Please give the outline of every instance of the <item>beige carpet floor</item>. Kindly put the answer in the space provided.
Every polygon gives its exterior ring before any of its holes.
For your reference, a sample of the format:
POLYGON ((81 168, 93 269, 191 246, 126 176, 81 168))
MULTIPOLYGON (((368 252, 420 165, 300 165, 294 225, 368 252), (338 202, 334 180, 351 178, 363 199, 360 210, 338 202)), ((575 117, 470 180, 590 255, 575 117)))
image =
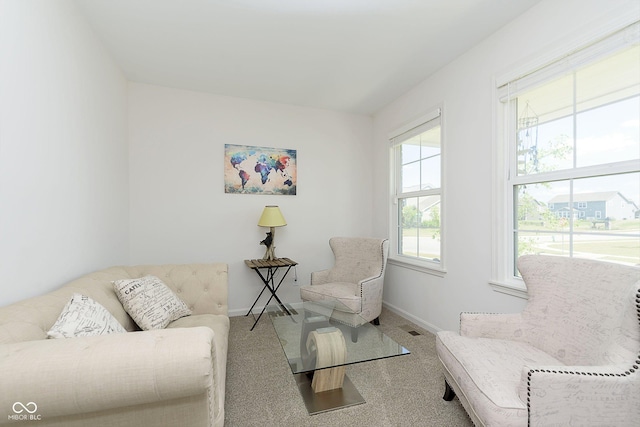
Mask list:
POLYGON ((411 354, 375 361, 366 362, 348 366, 346 373, 367 403, 315 415, 308 415, 295 381, 269 318, 264 315, 254 330, 249 331, 254 321, 252 317, 232 317, 229 344, 226 391, 225 426, 232 427, 271 426, 315 426, 320 427, 343 426, 361 427, 410 426, 440 427, 459 426, 464 427, 473 425, 457 398, 450 402, 443 401, 444 381, 435 350, 435 336, 385 308, 380 318, 382 331, 412 352, 411 354), (415 331, 421 335, 413 335, 407 331, 415 331))

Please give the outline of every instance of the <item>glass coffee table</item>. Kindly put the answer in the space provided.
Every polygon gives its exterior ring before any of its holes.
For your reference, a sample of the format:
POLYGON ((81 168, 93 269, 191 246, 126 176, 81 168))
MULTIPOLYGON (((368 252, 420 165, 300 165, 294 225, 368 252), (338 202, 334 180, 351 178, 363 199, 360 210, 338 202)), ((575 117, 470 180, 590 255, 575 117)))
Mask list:
POLYGON ((271 320, 308 411, 311 415, 331 410, 364 403, 365 401, 345 373, 347 365, 409 354, 408 350, 387 336, 377 327, 367 322, 357 328, 354 334, 350 326, 337 321, 333 313, 337 311, 344 312, 346 307, 342 310, 334 303, 303 302, 285 305, 290 314, 279 305, 269 305, 266 310, 271 320))

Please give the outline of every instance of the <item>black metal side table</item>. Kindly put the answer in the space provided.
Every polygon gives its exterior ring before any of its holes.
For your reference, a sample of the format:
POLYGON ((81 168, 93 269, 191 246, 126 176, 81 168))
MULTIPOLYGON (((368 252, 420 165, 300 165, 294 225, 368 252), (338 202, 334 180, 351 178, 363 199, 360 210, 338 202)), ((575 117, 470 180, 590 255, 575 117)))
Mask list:
POLYGON ((271 295, 258 317, 251 328, 253 330, 267 307, 274 297, 282 309, 289 315, 292 315, 276 294, 278 289, 284 280, 291 268, 298 263, 288 258, 277 258, 272 260, 258 259, 244 261, 247 266, 256 272, 264 284, 263 288, 246 315, 251 314, 254 307, 266 289, 270 291, 271 295), (280 279, 277 285, 275 283, 275 275, 280 267, 286 268, 284 274, 280 279), (259 270, 266 269, 266 276, 259 270))

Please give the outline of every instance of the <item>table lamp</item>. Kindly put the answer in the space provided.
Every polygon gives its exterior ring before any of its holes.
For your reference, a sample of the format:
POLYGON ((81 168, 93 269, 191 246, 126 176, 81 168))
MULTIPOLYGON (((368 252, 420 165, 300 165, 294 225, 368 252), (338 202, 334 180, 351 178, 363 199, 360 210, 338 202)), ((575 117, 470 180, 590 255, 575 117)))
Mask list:
POLYGON ((270 227, 270 232, 266 232, 267 236, 263 241, 259 242, 267 247, 263 260, 274 260, 275 256, 275 247, 274 243, 275 235, 275 227, 285 226, 287 224, 278 206, 268 205, 264 209, 258 222, 258 226, 265 227, 270 227))

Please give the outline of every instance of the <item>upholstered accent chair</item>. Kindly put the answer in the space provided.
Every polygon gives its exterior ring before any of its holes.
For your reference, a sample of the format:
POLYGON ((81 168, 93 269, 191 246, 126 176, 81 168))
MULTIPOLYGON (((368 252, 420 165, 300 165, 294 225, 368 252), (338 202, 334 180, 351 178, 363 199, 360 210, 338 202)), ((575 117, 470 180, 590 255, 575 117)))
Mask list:
POLYGON ((459 333, 447 331, 436 333, 436 350, 443 367, 445 379, 445 400, 451 400, 456 394, 476 426, 637 426, 640 418, 640 268, 591 260, 537 255, 519 257, 518 267, 528 291, 528 302, 523 311, 517 314, 494 314, 462 313, 459 333))
POLYGON ((379 324, 379 318, 382 308, 382 298, 389 243, 387 239, 352 237, 334 237, 329 240, 329 244, 334 254, 335 262, 332 268, 311 273, 311 283, 300 288, 301 299, 305 302, 309 301, 321 304, 334 303, 332 318, 351 327, 351 337, 353 341, 357 341, 357 327, 368 322, 379 324))

